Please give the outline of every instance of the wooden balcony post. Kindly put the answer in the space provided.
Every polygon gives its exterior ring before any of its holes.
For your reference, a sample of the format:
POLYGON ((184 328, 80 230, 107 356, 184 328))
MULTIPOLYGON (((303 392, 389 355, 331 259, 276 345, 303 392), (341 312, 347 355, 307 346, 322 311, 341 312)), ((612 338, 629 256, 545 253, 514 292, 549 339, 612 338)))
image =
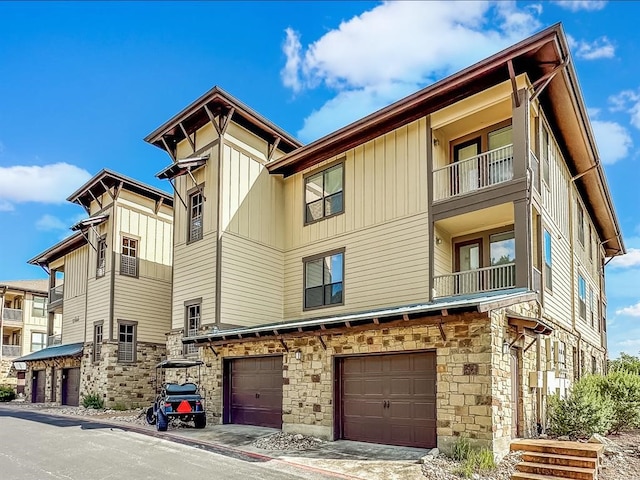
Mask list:
POLYGON ((529 159, 530 144, 529 139, 529 122, 530 116, 529 107, 530 103, 529 98, 529 93, 527 89, 522 89, 517 92, 519 103, 512 97, 512 121, 513 143, 513 178, 525 178, 529 159))
POLYGON ((515 220, 514 224, 515 242, 516 266, 516 287, 530 288, 530 283, 529 279, 532 273, 532 261, 531 218, 529 205, 527 199, 523 199, 514 202, 514 214, 515 220))

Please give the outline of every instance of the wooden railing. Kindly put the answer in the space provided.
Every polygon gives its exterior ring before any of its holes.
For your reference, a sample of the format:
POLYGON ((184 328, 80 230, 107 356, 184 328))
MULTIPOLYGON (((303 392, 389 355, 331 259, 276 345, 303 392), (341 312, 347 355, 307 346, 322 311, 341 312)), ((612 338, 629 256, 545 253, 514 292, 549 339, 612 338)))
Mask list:
POLYGON ((434 170, 433 177, 434 201, 438 201, 469 193, 508 181, 513 179, 513 145, 511 144, 475 156, 468 159, 450 164, 434 170))
POLYGON ((454 273, 447 275, 443 275, 434 277, 434 297, 442 297, 475 293, 506 289, 515 287, 515 263, 505 264, 454 273))

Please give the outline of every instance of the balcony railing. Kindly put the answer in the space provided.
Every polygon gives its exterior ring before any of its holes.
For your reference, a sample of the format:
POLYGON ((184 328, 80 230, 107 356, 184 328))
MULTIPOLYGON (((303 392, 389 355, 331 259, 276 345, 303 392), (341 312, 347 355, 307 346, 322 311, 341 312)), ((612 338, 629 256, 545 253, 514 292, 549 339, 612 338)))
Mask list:
POLYGON ((64 290, 64 286, 65 285, 61 284, 50 289, 49 300, 49 304, 53 304, 53 303, 63 299, 64 290))
POLYGON ((533 151, 530 151, 530 166, 532 173, 532 183, 536 191, 540 193, 540 179, 539 170, 540 166, 539 161, 533 151))
POLYGON ((447 275, 443 275, 434 277, 434 297, 442 297, 475 293, 506 289, 515 287, 515 263, 505 264, 454 273, 447 275))
POLYGON ((23 348, 19 345, 3 345, 2 348, 2 356, 5 357, 17 357, 21 355, 21 348, 23 348))
POLYGON ((433 174, 434 202, 462 195, 505 182, 513 179, 513 145, 511 144, 475 156, 468 159, 450 164, 434 170, 433 174))
POLYGON ((7 322, 7 324, 21 324, 23 321, 23 309, 4 308, 2 311, 2 318, 4 322, 7 322))
POLYGON ((59 345, 62 343, 61 334, 56 334, 58 335, 52 335, 48 336, 47 342, 47 346, 50 346, 59 345))

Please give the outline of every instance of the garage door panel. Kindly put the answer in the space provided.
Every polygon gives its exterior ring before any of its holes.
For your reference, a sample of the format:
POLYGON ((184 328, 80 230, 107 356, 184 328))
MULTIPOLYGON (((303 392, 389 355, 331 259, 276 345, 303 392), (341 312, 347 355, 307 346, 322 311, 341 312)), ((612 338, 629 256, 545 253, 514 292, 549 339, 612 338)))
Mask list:
POLYGON ((435 397, 436 395, 435 352, 421 352, 415 353, 347 357, 340 360, 341 414, 339 419, 342 438, 351 440, 427 448, 436 447, 435 397))
POLYGON ((228 419, 229 423, 263 426, 282 428, 282 388, 283 382, 282 357, 252 357, 229 360, 227 385, 229 390, 227 393, 229 413, 228 419))

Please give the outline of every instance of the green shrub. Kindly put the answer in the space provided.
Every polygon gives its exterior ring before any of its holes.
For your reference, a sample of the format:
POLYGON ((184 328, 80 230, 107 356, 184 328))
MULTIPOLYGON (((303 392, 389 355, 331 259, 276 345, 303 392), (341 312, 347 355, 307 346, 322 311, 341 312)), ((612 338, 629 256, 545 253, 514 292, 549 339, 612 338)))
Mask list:
POLYGON ((100 409, 104 409, 104 403, 103 399, 101 395, 97 393, 92 393, 85 395, 82 399, 82 403, 85 408, 100 409))
POLYGON ((560 436, 581 437, 589 436, 595 433, 608 434, 614 422, 614 402, 609 396, 603 393, 606 381, 605 377, 591 375, 583 378, 574 384, 566 398, 561 398, 556 395, 549 398, 547 413, 548 420, 547 424, 550 433, 560 436))
POLYGON ((472 449, 468 438, 463 436, 459 436, 453 446, 452 450, 451 459, 458 461, 463 461, 467 459, 471 453, 472 449))
POLYGON ((612 372, 619 371, 623 371, 634 374, 640 375, 640 358, 627 354, 623 352, 618 359, 610 360, 609 363, 609 371, 612 372))
POLYGON ((474 473, 483 473, 493 470, 496 466, 494 457, 492 451, 486 448, 478 450, 471 449, 467 451, 463 450, 465 452, 466 458, 461 460, 461 464, 455 471, 455 473, 463 478, 471 478, 474 473))
POLYGON ((8 402, 13 400, 16 396, 16 394, 12 387, 6 386, 0 386, 0 402, 8 402))
POLYGON ((605 378, 601 386, 601 394, 611 399, 613 403, 613 421, 608 433, 618 433, 621 431, 640 427, 640 376, 623 369, 611 371, 605 378))

